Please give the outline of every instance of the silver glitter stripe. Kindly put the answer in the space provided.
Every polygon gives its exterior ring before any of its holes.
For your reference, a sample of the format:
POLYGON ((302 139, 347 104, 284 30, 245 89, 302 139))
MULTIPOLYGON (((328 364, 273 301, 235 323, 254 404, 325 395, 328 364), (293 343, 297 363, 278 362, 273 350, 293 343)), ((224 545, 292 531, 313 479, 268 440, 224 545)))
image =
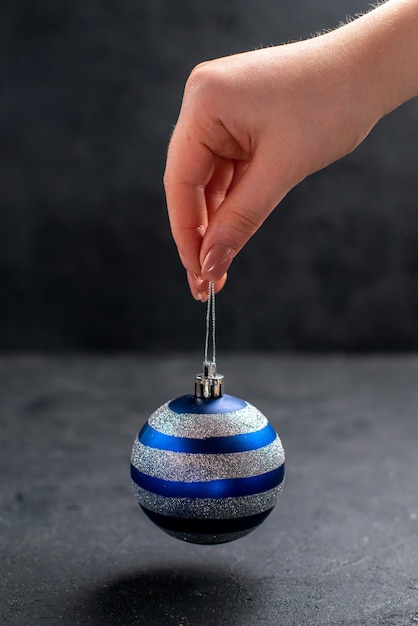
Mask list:
POLYGON ((151 511, 164 515, 182 518, 213 519, 231 519, 260 513, 273 508, 282 489, 283 483, 269 491, 249 496, 234 497, 214 500, 210 499, 170 498, 153 494, 133 483, 135 494, 140 504, 151 511))
POLYGON ((219 454, 191 454, 160 450, 146 446, 136 440, 132 449, 131 462, 139 470, 151 476, 168 480, 186 482, 202 482, 220 479, 233 478, 253 477, 274 470, 284 462, 284 451, 280 440, 277 436, 271 444, 253 451, 219 454))
POLYGON ((266 417, 257 409, 249 404, 241 410, 224 414, 180 414, 176 413, 169 408, 167 403, 155 411, 150 417, 148 421, 152 428, 164 434, 182 437, 201 438, 229 436, 246 433, 255 432, 265 427, 268 422, 266 417))

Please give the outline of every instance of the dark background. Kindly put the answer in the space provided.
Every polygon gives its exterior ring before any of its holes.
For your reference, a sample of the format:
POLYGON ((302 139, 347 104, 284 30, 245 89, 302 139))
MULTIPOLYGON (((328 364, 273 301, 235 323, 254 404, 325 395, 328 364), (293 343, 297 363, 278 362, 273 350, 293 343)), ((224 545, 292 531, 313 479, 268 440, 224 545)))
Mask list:
MULTIPOLYGON (((107 350, 170 350, 201 349, 205 308, 191 299, 169 230, 162 184, 166 147, 179 110, 184 83, 193 65, 205 59, 301 38, 335 26, 348 15, 370 8, 366 0, 210 0, 96 1, 16 0, 0 4, 0 203, 0 348, 6 351, 107 350)), ((305 181, 292 192, 234 262, 227 287, 218 298, 218 344, 221 350, 414 350, 418 348, 418 226, 417 203, 418 101, 411 101, 383 120, 355 153, 305 181)))

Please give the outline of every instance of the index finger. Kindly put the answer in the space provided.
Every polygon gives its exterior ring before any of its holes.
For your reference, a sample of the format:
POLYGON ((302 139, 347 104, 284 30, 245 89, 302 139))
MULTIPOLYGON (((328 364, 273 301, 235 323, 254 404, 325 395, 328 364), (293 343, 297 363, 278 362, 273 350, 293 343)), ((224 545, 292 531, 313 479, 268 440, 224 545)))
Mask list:
POLYGON ((168 150, 164 181, 169 218, 172 233, 184 266, 196 274, 200 274, 199 254, 202 238, 208 224, 208 218, 205 189, 213 173, 215 165, 215 157, 211 150, 192 136, 192 132, 188 129, 177 125, 173 133, 168 150))

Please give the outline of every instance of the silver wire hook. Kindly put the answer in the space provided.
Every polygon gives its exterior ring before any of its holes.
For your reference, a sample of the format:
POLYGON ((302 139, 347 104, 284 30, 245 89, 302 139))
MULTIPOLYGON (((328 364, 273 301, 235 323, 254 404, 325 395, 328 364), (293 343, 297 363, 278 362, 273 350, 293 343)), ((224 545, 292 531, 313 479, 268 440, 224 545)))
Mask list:
POLYGON ((215 298, 215 290, 213 282, 208 282, 208 296, 206 316, 206 328, 205 337, 204 358, 204 362, 208 363, 209 342, 209 338, 212 330, 212 363, 216 366, 216 321, 215 298))

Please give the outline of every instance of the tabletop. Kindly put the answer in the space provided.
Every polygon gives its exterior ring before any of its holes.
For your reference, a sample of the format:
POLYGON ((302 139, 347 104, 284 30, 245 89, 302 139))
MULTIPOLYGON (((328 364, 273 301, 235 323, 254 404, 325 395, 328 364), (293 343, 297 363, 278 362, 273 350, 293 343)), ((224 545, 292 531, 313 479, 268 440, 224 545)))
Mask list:
POLYGON ((243 353, 223 355, 217 367, 225 376, 226 392, 249 401, 265 415, 281 437, 286 453, 286 482, 274 512, 254 532, 234 542, 211 546, 190 544, 171 537, 149 522, 136 503, 129 473, 130 450, 137 433, 150 414, 169 399, 193 392, 194 377, 202 365, 197 355, 58 356, 14 355, 0 357, 0 624, 54 624, 111 625, 150 624, 183 626, 326 625, 418 624, 418 356, 310 356, 243 353))

